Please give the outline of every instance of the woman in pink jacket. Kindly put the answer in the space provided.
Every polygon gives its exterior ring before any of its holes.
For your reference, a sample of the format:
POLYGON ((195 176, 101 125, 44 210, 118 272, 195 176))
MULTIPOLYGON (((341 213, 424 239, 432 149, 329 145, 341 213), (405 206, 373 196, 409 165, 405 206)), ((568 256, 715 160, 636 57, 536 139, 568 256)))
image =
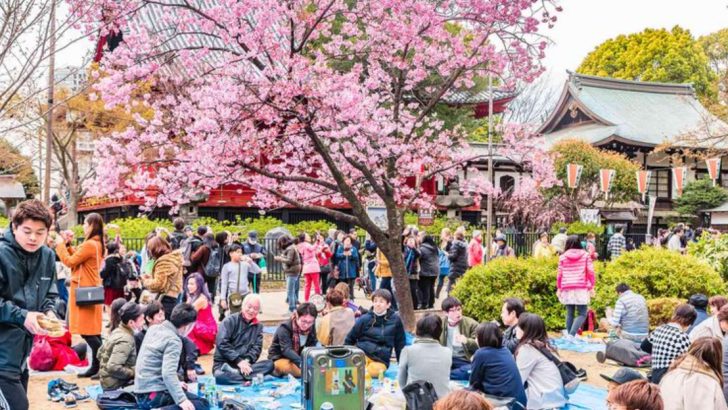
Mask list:
POLYGON ((557 281, 557 295, 561 303, 565 305, 567 310, 566 323, 566 331, 573 337, 581 327, 586 319, 587 309, 590 299, 593 295, 593 290, 595 282, 595 273, 592 259, 587 251, 583 249, 580 239, 577 235, 571 235, 567 239, 564 253, 559 258, 557 281), (575 310, 579 315, 574 318, 575 310))
POLYGON ((471 267, 482 264, 483 262, 484 253, 482 241, 482 232, 476 229, 473 233, 473 237, 470 242, 468 248, 468 261, 469 267, 471 267))
POLYGON ((305 279, 305 302, 309 301, 312 283, 313 284, 315 294, 321 294, 320 281, 320 265, 318 259, 318 255, 322 250, 319 244, 313 244, 310 235, 306 233, 301 233, 298 237, 298 250, 301 256, 302 262, 302 273, 305 279))

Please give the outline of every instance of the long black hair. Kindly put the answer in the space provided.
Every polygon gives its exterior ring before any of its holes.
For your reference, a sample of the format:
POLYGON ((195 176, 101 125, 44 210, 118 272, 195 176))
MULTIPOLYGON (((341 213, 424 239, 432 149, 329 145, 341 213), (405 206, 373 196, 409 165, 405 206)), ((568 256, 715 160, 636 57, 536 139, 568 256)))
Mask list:
POLYGON ((556 351, 549 345, 548 336, 544 320, 538 315, 533 313, 525 312, 519 316, 518 326, 523 332, 516 349, 516 356, 522 345, 529 344, 537 348, 541 348, 545 347, 551 350, 556 351))
POLYGON ((569 237, 568 235, 565 245, 565 250, 576 249, 584 250, 580 239, 578 235, 570 235, 569 237))
POLYGON ((96 236, 98 236, 102 246, 101 252, 103 257, 106 246, 106 242, 104 234, 104 223, 103 218, 100 214, 96 213, 91 213, 86 216, 85 221, 87 224, 91 226, 91 232, 85 237, 86 241, 96 236))

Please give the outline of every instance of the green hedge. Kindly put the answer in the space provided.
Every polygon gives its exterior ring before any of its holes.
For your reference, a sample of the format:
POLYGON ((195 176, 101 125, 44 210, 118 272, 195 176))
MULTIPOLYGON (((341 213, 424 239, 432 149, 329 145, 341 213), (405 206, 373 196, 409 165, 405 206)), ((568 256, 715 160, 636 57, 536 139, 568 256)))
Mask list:
POLYGON ((706 232, 697 242, 691 241, 688 245, 687 252, 692 255, 708 264, 720 274, 724 281, 728 280, 728 235, 722 235, 716 239, 706 232))
POLYGON ((564 309, 556 297, 556 277, 558 258, 499 258, 485 265, 476 267, 468 271, 465 275, 456 285, 453 295, 463 303, 464 313, 480 321, 500 320, 500 314, 504 299, 508 297, 521 297, 526 303, 527 309, 537 313, 543 317, 549 329, 560 329, 564 327, 565 313, 564 309))
MULTIPOLYGON (((326 232, 330 227, 336 227, 333 223, 326 221, 306 221, 295 224, 284 224, 278 219, 267 216, 254 219, 250 218, 242 220, 238 218, 233 221, 218 221, 212 218, 199 218, 193 221, 192 226, 196 228, 202 225, 209 226, 214 232, 227 231, 237 232, 245 234, 254 229, 262 237, 270 230, 277 227, 285 227, 294 235, 300 232, 307 232, 312 233, 316 231, 326 232)), ((127 238, 143 238, 157 227, 163 227, 171 231, 174 229, 170 220, 166 219, 156 220, 143 217, 136 218, 130 217, 112 220, 110 223, 118 226, 122 237, 127 238)), ((82 225, 77 225, 72 228, 77 237, 82 237, 82 225)))
POLYGON ((612 306, 618 297, 615 291, 616 285, 622 282, 626 283, 637 293, 641 294, 645 299, 676 298, 687 300, 693 293, 702 293, 709 295, 723 294, 726 290, 722 279, 718 273, 706 263, 690 255, 681 255, 666 249, 644 246, 638 250, 624 253, 614 261, 606 265, 597 281, 596 296, 592 303, 601 316, 606 306, 612 306))
POLYGON ((9 226, 9 220, 7 217, 0 215, 0 232, 9 226))
POLYGON ((592 231, 595 235, 599 236, 603 234, 606 228, 602 225, 598 225, 589 223, 584 223, 577 221, 569 224, 562 222, 557 222, 551 226, 551 234, 557 234, 560 228, 565 227, 567 228, 567 232, 570 236, 572 234, 581 235, 585 235, 592 231))

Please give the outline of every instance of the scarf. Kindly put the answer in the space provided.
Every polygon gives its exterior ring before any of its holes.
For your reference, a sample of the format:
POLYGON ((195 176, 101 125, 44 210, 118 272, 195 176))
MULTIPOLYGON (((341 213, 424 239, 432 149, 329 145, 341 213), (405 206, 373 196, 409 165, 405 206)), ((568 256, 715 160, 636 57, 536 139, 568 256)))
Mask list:
POLYGON ((293 313, 292 318, 291 316, 292 336, 293 348, 295 352, 300 353, 301 348, 300 343, 300 339, 301 331, 297 323, 298 318, 297 313, 293 313))

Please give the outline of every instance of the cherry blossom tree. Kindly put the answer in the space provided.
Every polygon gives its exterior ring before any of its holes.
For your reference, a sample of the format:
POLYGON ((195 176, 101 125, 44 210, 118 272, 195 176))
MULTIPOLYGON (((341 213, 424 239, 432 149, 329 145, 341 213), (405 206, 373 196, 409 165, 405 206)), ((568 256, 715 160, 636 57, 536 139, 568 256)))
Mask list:
MULTIPOLYGON (((97 178, 89 187, 93 195, 118 196, 145 192, 148 205, 177 206, 224 183, 244 183, 257 191, 252 205, 264 208, 290 206, 322 213, 367 230, 391 264, 402 317, 408 330, 415 327, 400 241, 405 211, 433 204, 418 182, 439 175, 452 179, 469 157, 464 133, 459 128, 445 129, 433 110, 450 92, 470 88, 476 79, 492 76, 505 85, 532 81, 541 73, 546 41, 538 29, 554 24, 559 7, 550 0, 344 0, 97 0, 96 16, 83 16, 86 30, 123 30, 125 42, 102 60, 105 72, 98 78, 97 92, 108 107, 147 105, 156 112, 152 119, 137 118, 136 124, 97 143, 97 178), (389 226, 379 227, 367 214, 368 204, 385 205, 389 226), (153 91, 134 99, 134 90, 142 83, 152 83, 153 91), (336 205, 348 205, 350 213, 337 210, 336 205)), ((82 8, 88 0, 67 0, 73 7, 82 8)))

